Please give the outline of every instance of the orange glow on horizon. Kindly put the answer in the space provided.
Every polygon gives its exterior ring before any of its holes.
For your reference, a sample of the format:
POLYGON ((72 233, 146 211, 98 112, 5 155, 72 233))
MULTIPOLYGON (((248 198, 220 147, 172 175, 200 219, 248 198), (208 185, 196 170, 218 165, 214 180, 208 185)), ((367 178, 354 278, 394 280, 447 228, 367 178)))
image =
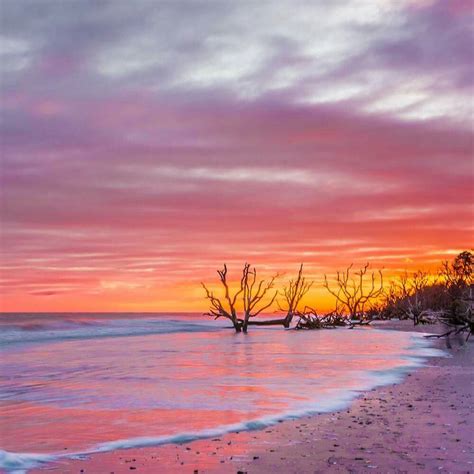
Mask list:
MULTIPOLYGON (((154 284, 151 278, 146 283, 138 278, 127 278, 113 273, 98 275, 94 272, 94 278, 90 278, 90 272, 80 274, 80 288, 51 294, 47 290, 29 296, 19 291, 12 291, 1 298, 1 311, 6 312, 188 312, 204 313, 208 308, 200 282, 204 282, 219 295, 222 290, 219 284, 216 271, 221 265, 213 263, 206 269, 202 268, 198 273, 190 269, 184 278, 176 277, 172 280, 154 284)), ((371 270, 383 269, 384 285, 407 270, 410 274, 419 269, 436 276, 442 260, 450 260, 462 250, 448 250, 417 256, 412 254, 400 257, 396 255, 370 258, 353 262, 355 271, 369 261, 371 270)), ((338 265, 331 266, 328 262, 324 267, 318 265, 318 261, 305 263, 305 277, 316 282, 302 303, 323 312, 334 309, 334 299, 322 285, 325 272, 331 282, 337 270, 345 270, 349 259, 340 254, 337 258, 338 265)), ((267 278, 278 271, 281 275, 277 281, 276 288, 282 288, 290 278, 294 278, 298 264, 275 265, 268 261, 254 263, 260 278, 267 278)), ((241 265, 233 261, 228 264, 231 282, 237 283, 240 275, 241 265)), ((69 272, 65 268, 64 275, 69 272)), ((156 275, 155 271, 149 273, 156 275)))

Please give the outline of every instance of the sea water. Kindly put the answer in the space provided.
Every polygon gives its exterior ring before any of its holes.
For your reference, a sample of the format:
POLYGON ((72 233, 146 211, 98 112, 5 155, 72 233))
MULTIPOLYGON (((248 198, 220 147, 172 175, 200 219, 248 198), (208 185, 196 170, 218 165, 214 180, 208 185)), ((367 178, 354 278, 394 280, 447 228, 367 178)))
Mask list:
POLYGON ((246 429, 258 429, 285 419, 313 413, 333 411, 344 407, 362 391, 381 385, 399 381, 407 371, 423 364, 428 357, 439 355, 419 334, 371 329, 304 331, 286 330, 279 327, 252 327, 248 334, 235 334, 225 323, 190 314, 148 314, 0 314, 0 404, 0 467, 11 472, 21 472, 65 456, 74 456, 125 448, 184 442, 246 429))

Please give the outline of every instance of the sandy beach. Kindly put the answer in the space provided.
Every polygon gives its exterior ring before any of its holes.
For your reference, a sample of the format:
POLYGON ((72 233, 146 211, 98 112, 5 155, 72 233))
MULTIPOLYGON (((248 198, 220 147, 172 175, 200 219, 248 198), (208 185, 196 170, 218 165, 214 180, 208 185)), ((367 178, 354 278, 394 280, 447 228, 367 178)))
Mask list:
MULTIPOLYGON (((186 444, 125 450, 99 454, 80 460, 64 460, 48 467, 64 473, 74 472, 95 473, 154 472, 225 473, 229 472, 254 473, 282 472, 286 473, 329 472, 441 472, 468 473, 473 471, 474 454, 473 437, 474 412, 473 408, 474 390, 473 349, 471 343, 461 346, 455 342, 452 349, 446 351, 448 357, 430 359, 427 365, 410 373, 402 383, 380 387, 361 395, 349 408, 338 412, 313 416, 284 422, 264 430, 235 433, 212 439, 196 441, 186 444)), ((379 323, 381 328, 413 331, 413 326, 408 322, 379 323)), ((420 332, 442 331, 440 327, 419 327, 420 332)), ((446 348, 444 339, 433 342, 438 348, 446 348)))

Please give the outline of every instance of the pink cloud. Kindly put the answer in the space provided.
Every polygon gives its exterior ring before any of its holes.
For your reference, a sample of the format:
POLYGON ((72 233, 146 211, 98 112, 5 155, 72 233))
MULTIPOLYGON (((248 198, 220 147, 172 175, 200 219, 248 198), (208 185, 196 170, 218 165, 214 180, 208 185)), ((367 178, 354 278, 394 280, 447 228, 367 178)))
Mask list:
MULTIPOLYGON (((9 308, 17 308, 22 295, 29 295, 33 307, 36 296, 71 309, 83 295, 89 308, 106 306, 111 294, 120 289, 133 301, 137 298, 159 306, 158 296, 179 304, 178 289, 191 287, 188 308, 197 307, 193 286, 209 276, 224 260, 237 266, 248 259, 268 269, 290 270, 302 260, 315 276, 354 261, 372 260, 394 272, 407 265, 433 265, 436 260, 472 245, 472 169, 473 133, 452 100, 469 101, 472 84, 471 12, 462 1, 452 3, 434 2, 416 9, 398 7, 389 15, 393 22, 367 26, 367 41, 361 41, 359 27, 344 16, 335 27, 353 33, 354 50, 343 56, 344 44, 334 44, 332 67, 321 72, 296 28, 283 38, 253 37, 247 46, 266 51, 258 70, 242 80, 239 70, 222 78, 218 69, 208 71, 209 85, 181 79, 189 63, 202 68, 204 59, 221 52, 207 49, 206 38, 175 37, 173 32, 161 42, 131 14, 99 8, 95 18, 82 11, 75 16, 46 1, 58 38, 53 38, 43 20, 30 24, 20 5, 9 5, 13 36, 21 30, 25 36, 8 54, 12 65, 6 72, 2 132, 1 203, 2 284, 9 308), (409 107, 416 112, 410 119, 397 109, 370 109, 401 83, 413 83, 422 76, 424 97, 409 107), (384 87, 371 83, 360 93, 337 100, 309 100, 313 92, 346 88, 381 75, 384 87), (156 64, 146 55, 128 54, 122 40, 168 45, 172 54, 159 50, 163 63, 156 64), (119 69, 116 64, 99 65, 103 52, 125 56, 119 69), (278 89, 272 87, 286 67, 297 79, 278 89), (434 104, 440 109, 427 116, 426 107, 434 104), (247 86, 248 96, 240 94, 247 86)), ((216 14, 224 25, 242 12, 222 8, 215 12, 200 12, 203 25, 214 28, 216 14)), ((231 22, 228 31, 217 33, 229 42, 236 38, 231 22)), ((148 11, 151 25, 161 21, 160 13, 148 11)), ((163 14, 168 20, 179 12, 170 7, 163 14)))

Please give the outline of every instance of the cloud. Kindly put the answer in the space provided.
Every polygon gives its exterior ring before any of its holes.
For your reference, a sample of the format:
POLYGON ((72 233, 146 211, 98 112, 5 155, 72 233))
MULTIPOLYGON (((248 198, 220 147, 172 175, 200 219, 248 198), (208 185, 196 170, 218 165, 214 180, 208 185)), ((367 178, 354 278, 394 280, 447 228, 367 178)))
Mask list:
MULTIPOLYGON (((52 294, 46 299, 71 308, 79 298, 89 309, 113 296, 154 305, 159 297, 181 304, 177 288, 196 283, 224 260, 235 264, 252 257, 267 270, 286 269, 301 259, 315 275, 342 265, 354 258, 386 260, 394 270, 424 254, 426 261, 470 245, 472 233, 472 67, 472 9, 467 2, 362 1, 233 3, 216 1, 180 2, 59 2, 42 1, 3 2, 0 56, 2 63, 1 157, 2 281, 12 307, 18 307, 22 294, 52 294)), ((185 308, 197 307, 192 297, 185 308)))

